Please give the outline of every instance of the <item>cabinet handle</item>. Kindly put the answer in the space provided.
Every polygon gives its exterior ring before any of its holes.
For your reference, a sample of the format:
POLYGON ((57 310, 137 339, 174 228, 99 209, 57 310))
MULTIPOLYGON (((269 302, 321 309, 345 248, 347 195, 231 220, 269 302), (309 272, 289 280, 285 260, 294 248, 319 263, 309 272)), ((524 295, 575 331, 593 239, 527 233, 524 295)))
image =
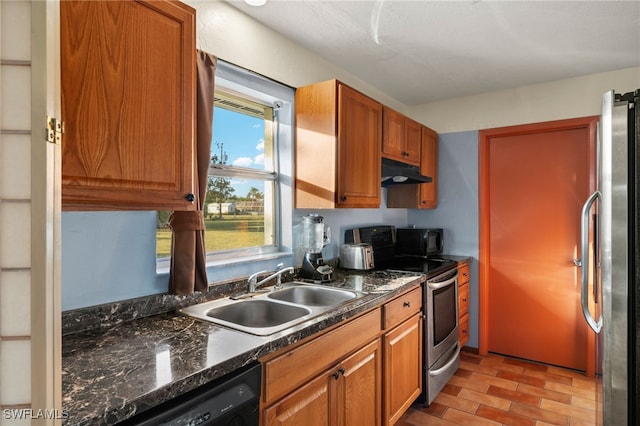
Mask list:
POLYGON ((468 299, 464 298, 461 300, 466 303, 468 301, 466 300, 468 299))
POLYGON ((193 202, 195 199, 195 197, 193 193, 188 193, 185 197, 185 199, 189 202, 193 202))
POLYGON ((345 369, 344 368, 340 368, 335 372, 334 372, 332 376, 337 380, 340 376, 340 375, 344 375, 345 371, 345 369))
POLYGON ((345 196, 341 196, 340 199, 343 203, 344 202, 347 200, 347 197, 345 196))
POLYGON ((411 303, 409 301, 405 301, 404 303, 403 301, 403 307, 411 307, 411 303))

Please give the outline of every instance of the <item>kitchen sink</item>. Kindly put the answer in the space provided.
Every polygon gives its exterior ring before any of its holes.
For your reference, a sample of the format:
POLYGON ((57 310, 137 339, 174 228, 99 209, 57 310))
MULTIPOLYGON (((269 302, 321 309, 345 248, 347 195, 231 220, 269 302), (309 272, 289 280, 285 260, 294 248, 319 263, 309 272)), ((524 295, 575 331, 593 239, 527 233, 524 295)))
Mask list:
POLYGON ((336 306, 352 299, 356 298, 357 294, 355 292, 327 287, 303 285, 291 286, 268 294, 268 298, 273 299, 280 300, 306 306, 336 306))
POLYGON ((238 303, 222 306, 208 310, 205 315, 218 320, 236 324, 245 327, 267 328, 280 325, 305 316, 311 313, 310 310, 299 306, 295 306, 272 302, 267 300, 247 300, 238 303))
POLYGON ((243 295, 239 297, 218 299, 181 309, 180 313, 230 328, 260 336, 268 336, 288 329, 325 313, 341 305, 357 299, 362 294, 357 292, 324 286, 294 282, 285 284, 282 288, 269 291, 243 295))

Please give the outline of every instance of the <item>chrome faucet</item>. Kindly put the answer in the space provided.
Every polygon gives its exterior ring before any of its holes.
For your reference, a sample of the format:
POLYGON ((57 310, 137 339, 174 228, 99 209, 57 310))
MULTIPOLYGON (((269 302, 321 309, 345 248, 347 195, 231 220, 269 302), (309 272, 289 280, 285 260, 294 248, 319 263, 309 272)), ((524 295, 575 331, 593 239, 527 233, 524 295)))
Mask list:
POLYGON ((289 272, 294 273, 294 267, 289 267, 283 268, 284 264, 281 263, 277 265, 277 270, 267 277, 258 282, 258 276, 268 273, 268 271, 260 271, 251 275, 248 279, 248 293, 254 293, 257 287, 262 285, 272 279, 277 278, 275 288, 279 288, 281 285, 281 277, 283 273, 289 272))
POLYGON ((248 279, 248 293, 254 293, 256 290, 257 284, 257 280, 258 276, 268 273, 268 271, 264 270, 262 270, 251 275, 248 279))

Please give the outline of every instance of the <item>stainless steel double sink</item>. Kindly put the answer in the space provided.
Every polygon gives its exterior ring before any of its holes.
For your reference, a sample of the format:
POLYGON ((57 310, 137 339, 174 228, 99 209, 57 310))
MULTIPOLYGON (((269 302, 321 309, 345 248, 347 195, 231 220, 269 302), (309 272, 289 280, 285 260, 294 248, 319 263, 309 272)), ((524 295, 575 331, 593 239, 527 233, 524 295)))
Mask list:
POLYGON ((185 308, 178 311, 183 314, 255 335, 264 336, 270 335, 287 329, 325 313, 339 306, 355 300, 364 294, 359 292, 320 285, 309 284, 300 282, 292 282, 284 285, 280 288, 244 295, 241 300, 228 297, 207 302, 185 308))

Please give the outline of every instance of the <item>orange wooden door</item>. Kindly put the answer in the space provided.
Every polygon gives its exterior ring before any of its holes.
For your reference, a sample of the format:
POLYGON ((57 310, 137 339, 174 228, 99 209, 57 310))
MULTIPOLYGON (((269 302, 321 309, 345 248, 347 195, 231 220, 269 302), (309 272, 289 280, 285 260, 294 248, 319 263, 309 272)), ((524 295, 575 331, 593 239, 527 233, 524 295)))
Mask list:
POLYGON ((580 308, 579 268, 572 262, 580 253, 580 210, 593 186, 593 155, 596 118, 590 118, 481 131, 482 172, 481 177, 481 262, 482 292, 481 313, 486 321, 485 342, 488 351, 509 355, 580 370, 592 369, 590 338, 580 308))

